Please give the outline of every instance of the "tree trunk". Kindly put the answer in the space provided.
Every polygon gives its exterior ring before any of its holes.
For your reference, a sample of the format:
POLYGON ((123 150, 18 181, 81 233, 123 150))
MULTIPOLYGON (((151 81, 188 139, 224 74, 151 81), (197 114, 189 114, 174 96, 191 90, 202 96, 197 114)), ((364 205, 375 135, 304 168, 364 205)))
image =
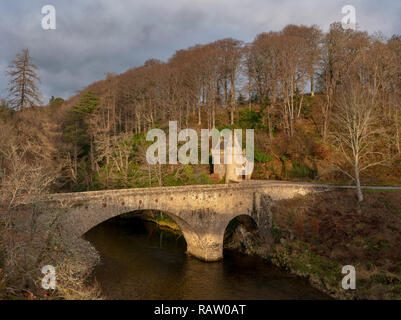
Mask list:
POLYGON ((198 109, 198 124, 200 127, 201 123, 201 108, 199 104, 198 109))
POLYGON ((215 103, 213 103, 212 118, 212 128, 215 128, 215 117, 216 119, 215 114, 215 110, 216 106, 215 108, 215 103))
POLYGON ((94 151, 93 137, 91 133, 90 138, 90 166, 91 170, 90 175, 90 184, 92 184, 93 179, 93 175, 95 171, 95 164, 94 155, 95 149, 94 151))
POLYGON ((231 115, 231 125, 235 124, 234 123, 234 114, 236 101, 235 100, 235 70, 232 70, 231 73, 231 78, 230 95, 231 115))
POLYGON ((359 173, 359 169, 357 164, 356 163, 354 167, 355 169, 355 177, 357 192, 358 202, 362 202, 364 198, 363 197, 362 189, 361 189, 359 173))
POLYGON ((273 133, 272 122, 271 118, 270 109, 268 109, 267 114, 268 120, 269 134, 269 138, 271 142, 273 139, 273 133))
POLYGON ((149 164, 148 164, 147 168, 148 166, 148 173, 149 183, 149 187, 153 186, 152 185, 151 170, 151 168, 149 164))
POLYGON ((396 145, 398 153, 399 154, 401 154, 401 150, 400 139, 401 141, 400 131, 398 115, 398 110, 396 110, 395 114, 395 118, 396 136, 396 145))
POLYGON ((158 176, 159 180, 158 178, 159 182, 159 186, 162 187, 163 185, 162 172, 161 165, 159 162, 158 167, 158 171, 159 177, 158 176))

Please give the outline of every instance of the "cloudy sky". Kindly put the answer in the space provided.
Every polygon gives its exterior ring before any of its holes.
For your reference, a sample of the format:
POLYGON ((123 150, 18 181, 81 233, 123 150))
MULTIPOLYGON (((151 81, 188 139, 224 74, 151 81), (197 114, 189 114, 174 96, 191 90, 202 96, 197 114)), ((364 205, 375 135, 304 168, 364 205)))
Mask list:
POLYGON ((356 15, 359 28, 370 32, 381 31, 386 36, 401 32, 401 0, 344 0, 332 0, 328 1, 314 0, 150 0, 0 0, 0 98, 6 95, 7 80, 4 75, 5 68, 21 48, 28 47, 39 68, 42 81, 41 89, 46 100, 52 95, 67 98, 94 81, 103 79, 106 72, 120 73, 130 68, 140 65, 149 58, 155 58, 166 61, 177 49, 182 49, 200 43, 207 43, 221 38, 232 37, 249 43, 258 33, 279 30, 289 23, 310 25, 315 24, 326 30, 332 22, 342 20, 341 8, 349 3, 356 8, 356 15), (57 14, 57 29, 45 31, 41 28, 42 7, 49 4, 55 6, 57 14))

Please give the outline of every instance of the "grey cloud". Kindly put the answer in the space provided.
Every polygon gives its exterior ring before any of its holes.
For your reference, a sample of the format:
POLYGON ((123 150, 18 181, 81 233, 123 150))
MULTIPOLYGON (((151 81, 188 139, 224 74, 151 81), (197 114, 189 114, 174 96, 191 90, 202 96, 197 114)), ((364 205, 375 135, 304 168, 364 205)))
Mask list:
MULTIPOLYGON (((348 1, 337 0, 323 3, 318 0, 303 1, 229 0, 139 0, 132 1, 120 0, 69 0, 51 0, 57 11, 57 31, 43 31, 40 26, 42 5, 48 4, 43 1, 17 0, 15 1, 1 1, 0 6, 1 17, 0 22, 0 63, 1 73, 18 50, 28 46, 39 68, 42 79, 42 90, 47 99, 50 95, 67 97, 93 82, 102 79, 107 71, 119 73, 139 65, 149 58, 157 58, 165 61, 177 50, 199 43, 205 43, 226 37, 233 37, 247 42, 252 40, 260 32, 280 29, 289 23, 310 25, 317 24, 327 30, 330 23, 341 19, 341 9, 348 1)), ((381 29, 387 37, 400 32, 401 27, 399 19, 401 11, 400 2, 396 0, 378 2, 374 0, 356 0, 351 3, 357 7, 357 17, 360 27, 371 32, 381 29)), ((0 96, 4 95, 7 81, 4 76, 0 76, 0 96)))

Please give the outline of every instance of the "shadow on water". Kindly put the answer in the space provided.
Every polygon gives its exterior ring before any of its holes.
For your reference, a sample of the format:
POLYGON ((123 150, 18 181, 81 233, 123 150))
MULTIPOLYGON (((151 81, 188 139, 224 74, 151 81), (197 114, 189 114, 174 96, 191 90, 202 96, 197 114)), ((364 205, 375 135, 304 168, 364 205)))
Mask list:
POLYGON ((290 276, 277 268, 267 264, 258 258, 241 255, 233 252, 224 251, 224 260, 214 263, 205 263, 185 254, 186 248, 186 242, 181 234, 161 229, 156 224, 138 219, 128 219, 114 218, 90 230, 85 236, 96 248, 102 257, 102 261, 96 268, 94 274, 102 289, 105 296, 110 299, 236 299, 240 300, 249 299, 327 299, 328 297, 311 287, 305 280, 290 276))

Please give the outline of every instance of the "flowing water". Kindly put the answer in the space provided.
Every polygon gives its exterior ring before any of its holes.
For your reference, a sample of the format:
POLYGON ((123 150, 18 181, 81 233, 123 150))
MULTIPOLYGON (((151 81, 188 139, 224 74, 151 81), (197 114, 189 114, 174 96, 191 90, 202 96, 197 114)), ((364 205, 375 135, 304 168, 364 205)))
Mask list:
POLYGON ((231 252, 224 252, 224 258, 221 262, 205 263, 185 254, 186 244, 182 235, 160 228, 156 224, 138 219, 117 219, 107 221, 86 233, 86 239, 92 243, 101 255, 102 261, 96 268, 94 274, 102 289, 104 295, 109 299, 231 299, 235 300, 254 299, 327 299, 328 297, 311 287, 306 280, 291 276, 259 259, 231 252))

